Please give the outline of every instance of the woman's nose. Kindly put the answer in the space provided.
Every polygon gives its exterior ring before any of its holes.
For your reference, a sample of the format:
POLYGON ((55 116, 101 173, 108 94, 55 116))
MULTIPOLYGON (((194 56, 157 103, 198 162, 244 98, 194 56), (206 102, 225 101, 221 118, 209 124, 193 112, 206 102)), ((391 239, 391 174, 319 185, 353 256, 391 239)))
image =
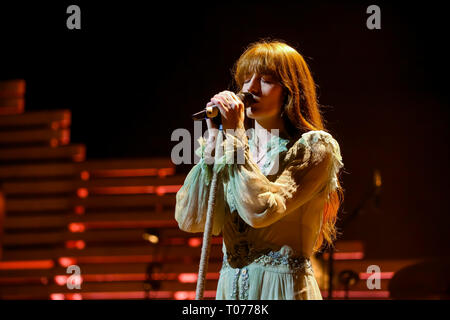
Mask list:
POLYGON ((247 91, 251 93, 256 95, 259 94, 260 89, 259 82, 256 76, 253 76, 248 85, 248 87, 247 91))

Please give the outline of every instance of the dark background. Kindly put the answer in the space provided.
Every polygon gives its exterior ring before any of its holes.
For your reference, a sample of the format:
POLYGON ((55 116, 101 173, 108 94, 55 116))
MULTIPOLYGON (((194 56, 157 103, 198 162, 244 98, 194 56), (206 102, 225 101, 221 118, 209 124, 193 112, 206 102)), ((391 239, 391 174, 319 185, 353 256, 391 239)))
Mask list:
MULTIPOLYGON (((102 158, 170 157, 172 147, 171 134, 176 128, 185 128, 194 133, 190 114, 202 109, 211 96, 220 91, 231 88, 231 67, 248 44, 264 37, 283 39, 302 53, 308 62, 318 86, 319 102, 324 106, 327 128, 339 142, 345 166, 340 178, 345 191, 343 215, 351 215, 371 187, 374 169, 380 170, 383 181, 379 208, 371 200, 343 230, 342 239, 361 239, 366 243, 366 257, 396 258, 448 256, 450 216, 448 205, 449 189, 448 128, 448 32, 445 8, 433 3, 396 2, 396 6, 382 2, 324 2, 320 1, 185 3, 163 2, 90 2, 86 1, 31 3, 0 4, 0 79, 24 78, 27 83, 26 110, 70 109, 72 113, 71 142, 87 144, 87 159, 102 158), (370 30, 366 28, 367 6, 377 4, 381 9, 381 30, 370 30), (66 9, 72 3, 81 7, 81 30, 68 30, 66 9)), ((177 167, 183 174, 192 166, 177 167)))

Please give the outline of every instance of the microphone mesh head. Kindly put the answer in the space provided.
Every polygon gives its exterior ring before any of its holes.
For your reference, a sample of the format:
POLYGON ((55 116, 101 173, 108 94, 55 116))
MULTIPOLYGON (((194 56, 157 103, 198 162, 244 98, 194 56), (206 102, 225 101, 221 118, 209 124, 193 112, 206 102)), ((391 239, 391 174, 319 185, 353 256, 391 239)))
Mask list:
POLYGON ((255 102, 251 93, 247 92, 241 92, 236 95, 239 97, 246 107, 250 105, 255 102))

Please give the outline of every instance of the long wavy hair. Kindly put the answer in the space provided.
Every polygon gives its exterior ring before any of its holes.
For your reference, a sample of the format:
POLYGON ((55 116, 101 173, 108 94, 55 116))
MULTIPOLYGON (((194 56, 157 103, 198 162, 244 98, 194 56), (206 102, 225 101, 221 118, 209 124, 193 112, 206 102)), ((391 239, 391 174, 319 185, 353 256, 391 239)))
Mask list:
MULTIPOLYGON (((237 61, 232 70, 236 92, 242 89, 245 78, 255 73, 262 75, 271 75, 283 86, 284 104, 280 115, 283 119, 287 133, 291 138, 298 139, 302 133, 312 130, 321 130, 328 132, 325 127, 323 115, 317 100, 316 86, 308 66, 301 54, 281 40, 264 39, 257 42, 251 43, 237 61)), ((338 188, 329 195, 329 199, 324 206, 322 226, 314 248, 314 252, 320 251, 328 246, 333 246, 338 234, 336 227, 337 215, 344 198, 344 193, 338 178, 338 188)), ((254 126, 254 120, 246 117, 244 125, 246 129, 254 126)))

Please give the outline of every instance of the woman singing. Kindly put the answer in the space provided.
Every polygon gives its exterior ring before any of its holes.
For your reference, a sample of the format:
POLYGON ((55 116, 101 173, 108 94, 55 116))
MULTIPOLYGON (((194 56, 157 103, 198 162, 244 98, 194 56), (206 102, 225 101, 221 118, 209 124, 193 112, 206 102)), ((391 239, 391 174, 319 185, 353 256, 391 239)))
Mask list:
POLYGON ((191 232, 203 232, 213 169, 220 174, 214 213, 213 234, 218 235, 222 232, 224 257, 215 299, 322 299, 310 262, 311 255, 336 239, 335 225, 337 213, 343 198, 343 190, 339 183, 338 174, 343 165, 339 144, 325 129, 316 96, 315 84, 308 67, 303 58, 297 51, 283 42, 263 40, 250 45, 234 65, 233 74, 238 91, 251 93, 255 102, 248 107, 231 91, 223 91, 214 96, 206 106, 217 105, 221 113, 223 134, 223 158, 212 166, 207 160, 215 148, 217 128, 214 122, 208 119, 208 139, 199 138, 200 147, 196 152, 201 159, 190 171, 176 197, 176 208, 175 217, 181 230, 191 232), (222 161, 228 159, 239 158, 240 153, 243 161, 222 161))

